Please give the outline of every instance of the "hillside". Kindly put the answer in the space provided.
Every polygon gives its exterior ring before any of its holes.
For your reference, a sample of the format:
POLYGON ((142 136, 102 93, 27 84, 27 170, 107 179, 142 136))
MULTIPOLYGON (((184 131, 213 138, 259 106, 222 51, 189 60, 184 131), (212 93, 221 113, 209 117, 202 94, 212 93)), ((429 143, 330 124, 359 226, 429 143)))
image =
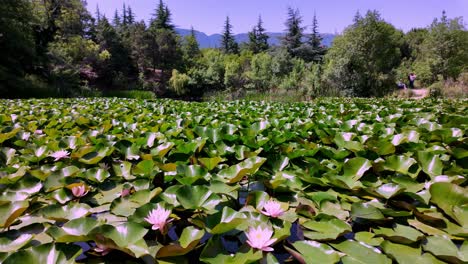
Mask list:
MULTIPOLYGON (((221 40, 221 34, 208 35, 204 33, 199 31, 195 31, 197 39, 199 43, 201 48, 209 48, 218 47, 221 40)), ((272 32, 268 32, 269 37, 269 45, 280 45, 281 38, 285 33, 272 32)), ((323 35, 323 43, 325 46, 330 47, 336 35, 327 33, 323 35)), ((239 43, 248 42, 248 33, 243 33, 234 35, 237 42, 239 43)), ((178 28, 177 31, 181 36, 185 36, 190 34, 190 30, 186 29, 182 29, 178 28)))

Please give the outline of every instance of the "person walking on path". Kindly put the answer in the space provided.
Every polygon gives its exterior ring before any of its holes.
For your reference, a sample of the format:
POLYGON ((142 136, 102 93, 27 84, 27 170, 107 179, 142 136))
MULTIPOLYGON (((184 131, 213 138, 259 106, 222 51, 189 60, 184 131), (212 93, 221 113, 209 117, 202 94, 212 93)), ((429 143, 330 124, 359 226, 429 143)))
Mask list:
POLYGON ((416 88, 414 87, 414 83, 416 79, 417 76, 413 73, 410 73, 408 77, 409 84, 409 88, 412 89, 416 88))

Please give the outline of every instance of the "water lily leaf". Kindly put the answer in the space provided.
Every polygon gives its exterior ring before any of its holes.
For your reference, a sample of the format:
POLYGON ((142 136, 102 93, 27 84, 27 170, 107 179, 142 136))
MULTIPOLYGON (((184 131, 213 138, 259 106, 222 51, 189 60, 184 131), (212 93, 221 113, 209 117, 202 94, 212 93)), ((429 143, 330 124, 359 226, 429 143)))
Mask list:
POLYGON ((351 232, 351 226, 345 222, 335 218, 330 219, 323 219, 320 221, 308 221, 303 224, 303 228, 304 227, 315 232, 304 231, 304 236, 310 239, 315 240, 333 240, 346 233, 351 232))
POLYGON ((240 181, 244 176, 248 174, 252 175, 256 173, 257 171, 262 165, 266 160, 266 158, 257 157, 253 157, 245 160, 238 164, 222 170, 218 174, 218 176, 225 180, 228 183, 235 183, 240 181))
POLYGON ((430 176, 433 177, 437 176, 442 175, 443 168, 443 164, 439 156, 432 153, 430 152, 420 151, 418 152, 417 153, 417 157, 420 164, 421 164, 422 170, 430 176))
POLYGON ((393 171, 398 172, 404 174, 408 174, 409 169, 412 165, 417 163, 416 160, 410 157, 405 156, 401 155, 399 156, 393 155, 389 157, 388 157, 383 165, 385 170, 393 171))
POLYGON ((223 246, 220 236, 214 236, 209 239, 200 256, 200 260, 205 263, 212 264, 227 263, 231 264, 244 263, 252 263, 261 259, 262 257, 262 251, 258 250, 253 250, 252 248, 245 246, 242 247, 234 254, 229 253, 223 246))
POLYGON ((192 226, 190 226, 185 228, 182 232, 181 236, 177 244, 171 244, 163 247, 157 252, 156 258, 160 258, 177 256, 181 256, 186 254, 191 251, 196 247, 203 236, 205 232, 192 226))
POLYGON ((423 245, 424 250, 429 252, 441 259, 451 263, 464 263, 468 262, 465 254, 459 251, 456 245, 449 239, 445 237, 441 236, 430 236, 426 237, 426 241, 423 245))
POLYGON ((148 203, 155 197, 159 195, 163 191, 159 187, 152 190, 144 190, 138 191, 129 196, 117 198, 111 204, 110 209, 113 214, 120 216, 125 216, 127 217, 133 214, 135 210, 143 205, 148 203))
POLYGON ((112 248, 119 247, 117 248, 126 252, 130 252, 134 254, 138 258, 144 255, 149 253, 147 246, 143 239, 146 234, 149 231, 139 224, 132 222, 126 222, 121 224, 111 225, 106 224, 97 227, 92 230, 89 235, 95 238, 94 240, 104 246, 112 248))
POLYGON ((246 220, 246 216, 245 215, 234 210, 229 207, 224 207, 223 210, 215 214, 211 215, 206 218, 206 226, 208 230, 211 234, 222 234, 227 232, 236 228, 246 220))
POLYGON ((340 256, 337 251, 336 251, 331 247, 325 244, 320 243, 315 241, 297 241, 292 244, 295 249, 299 251, 300 255, 292 255, 296 258, 302 263, 319 264, 332 264, 336 263, 340 260, 340 256))
POLYGON ((6 228, 10 226, 17 218, 23 214, 25 210, 29 207, 29 203, 26 199, 22 201, 10 202, 5 202, 7 203, 0 204, 0 227, 6 228))
POLYGON ((18 238, 12 239, 11 239, 7 237, 0 237, 0 252, 7 252, 5 253, 14 252, 20 250, 21 248, 27 244, 32 240, 33 236, 32 234, 22 234, 17 237, 18 238))
POLYGON ((410 227, 398 224, 396 224, 396 225, 393 229, 391 228, 385 228, 381 227, 376 229, 374 229, 374 233, 379 236, 382 236, 386 238, 391 241, 402 244, 410 244, 415 242, 423 238, 424 234, 415 229, 414 229, 410 227))
POLYGON ((355 264, 356 263, 366 263, 391 264, 392 262, 390 259, 376 248, 365 244, 365 243, 353 241, 354 240, 347 240, 337 244, 335 243, 331 244, 334 248, 346 254, 342 259, 344 264, 351 263, 355 264))
POLYGON ((349 160, 345 163, 343 168, 344 172, 342 176, 337 177, 335 178, 339 180, 346 184, 347 187, 351 189, 355 187, 355 186, 359 186, 358 182, 360 178, 364 175, 365 172, 371 168, 372 168, 372 163, 368 160, 364 158, 358 157, 357 158, 353 158, 349 160))
POLYGON ((389 199, 402 192, 403 190, 399 185, 392 183, 388 183, 382 185, 376 189, 375 190, 376 193, 383 197, 387 199, 389 199))
POLYGON ((71 264, 75 263, 75 259, 81 254, 82 250, 80 246, 72 245, 63 245, 55 244, 49 243, 51 244, 45 244, 33 247, 13 253, 5 259, 4 264, 11 264, 22 263, 35 264, 54 263, 67 264, 71 264))
POLYGON ((91 240, 88 236, 89 232, 98 225, 98 221, 92 218, 84 217, 85 218, 80 218, 72 220, 64 224, 62 228, 55 226, 50 227, 47 231, 47 234, 54 238, 55 241, 61 243, 77 242, 91 240))
POLYGON ((381 244, 384 240, 382 237, 375 237, 375 234, 370 232, 368 232, 362 231, 364 232, 360 232, 356 233, 354 239, 359 242, 362 242, 368 245, 375 246, 380 246, 381 244))
POLYGON ((40 211, 43 217, 54 220, 60 221, 71 220, 83 217, 89 215, 91 207, 89 205, 82 203, 70 203, 64 206, 57 204, 50 205, 41 209, 40 211))
POLYGON ((136 178, 131 172, 132 167, 132 163, 131 163, 127 161, 123 161, 123 162, 113 164, 113 168, 116 176, 122 177, 126 179, 127 180, 132 180, 136 178))
POLYGON ((110 177, 110 173, 108 171, 101 168, 92 168, 90 169, 89 169, 85 172, 86 178, 92 181, 103 183, 108 177, 110 177))
POLYGON ((209 180, 211 176, 208 173, 202 166, 196 165, 178 165, 177 168, 177 174, 175 178, 176 180, 182 184, 187 185, 191 185, 197 181, 201 179, 209 180))
POLYGON ((224 159, 220 157, 215 157, 211 158, 200 158, 198 159, 199 163, 209 171, 213 170, 219 163, 224 161, 224 159))
POLYGON ((180 203, 185 209, 202 209, 213 210, 217 204, 221 203, 221 198, 216 194, 209 190, 207 187, 198 185, 196 186, 189 186, 185 185, 176 190, 176 195, 177 199, 180 203))
POLYGON ((387 255, 390 256, 398 262, 396 263, 407 264, 413 264, 418 263, 425 264, 441 264, 445 262, 440 261, 430 254, 426 253, 422 254, 420 247, 416 248, 405 245, 397 244, 393 243, 389 241, 384 241, 382 244, 382 248, 387 255))
POLYGON ((444 182, 439 182, 431 185, 430 189, 431 197, 431 201, 462 226, 464 227, 468 227, 468 192, 467 188, 464 188, 455 184, 444 182))
POLYGON ((139 162, 132 170, 132 174, 143 177, 152 178, 157 174, 159 170, 157 168, 152 160, 146 160, 139 162))
POLYGON ((353 220, 359 219, 374 220, 382 220, 385 218, 381 211, 375 207, 367 203, 364 203, 360 202, 358 203, 354 203, 352 204, 351 213, 353 220))

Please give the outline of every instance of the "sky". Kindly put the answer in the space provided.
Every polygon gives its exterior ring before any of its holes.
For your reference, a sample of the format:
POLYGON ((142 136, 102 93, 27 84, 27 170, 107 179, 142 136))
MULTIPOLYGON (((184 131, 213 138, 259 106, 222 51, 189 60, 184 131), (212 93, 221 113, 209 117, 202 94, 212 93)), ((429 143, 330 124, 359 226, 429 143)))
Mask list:
MULTIPOLYGON (((173 22, 177 27, 188 29, 192 26, 199 31, 209 34, 221 33, 226 16, 230 17, 234 33, 247 33, 256 23, 260 14, 264 22, 264 27, 270 32, 283 32, 285 28, 284 23, 287 17, 287 7, 298 8, 306 26, 311 24, 315 11, 319 25, 319 31, 323 33, 341 33, 345 27, 351 24, 354 16, 358 10, 363 14, 370 9, 379 11, 383 18, 397 28, 406 31, 416 27, 426 27, 437 17, 441 16, 442 10, 446 10, 448 17, 463 17, 466 24, 468 17, 468 0, 164 0, 172 13, 173 22)), ((138 21, 143 20, 148 21, 160 0, 87 0, 89 10, 94 14, 97 6, 108 18, 112 18, 116 9, 121 10, 124 3, 131 6, 136 16, 138 21)))

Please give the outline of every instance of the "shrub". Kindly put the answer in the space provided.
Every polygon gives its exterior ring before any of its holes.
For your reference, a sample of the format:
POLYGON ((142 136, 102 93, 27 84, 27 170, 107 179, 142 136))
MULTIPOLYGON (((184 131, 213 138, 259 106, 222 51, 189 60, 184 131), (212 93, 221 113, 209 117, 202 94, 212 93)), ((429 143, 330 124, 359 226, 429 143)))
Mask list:
POLYGON ((155 99, 156 97, 154 93, 150 91, 132 90, 117 90, 113 91, 108 91, 104 92, 103 96, 106 97, 129 98, 134 99, 155 99))

